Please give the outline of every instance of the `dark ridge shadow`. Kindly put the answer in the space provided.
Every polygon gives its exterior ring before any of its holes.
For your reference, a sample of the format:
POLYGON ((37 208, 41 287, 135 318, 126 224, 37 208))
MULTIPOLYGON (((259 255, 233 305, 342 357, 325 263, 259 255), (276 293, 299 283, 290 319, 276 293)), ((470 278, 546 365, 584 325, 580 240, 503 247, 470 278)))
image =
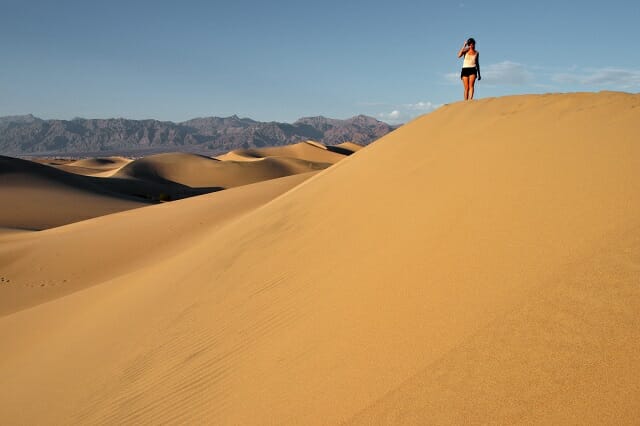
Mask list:
POLYGON ((123 178, 117 177, 101 178, 88 176, 87 178, 95 185, 99 186, 108 191, 122 196, 133 197, 150 201, 172 201, 223 190, 227 188, 217 186, 209 187, 199 187, 195 188, 156 176, 151 180, 135 178, 123 178))
POLYGON ((329 145, 325 147, 327 148, 327 150, 347 156, 348 156, 354 153, 354 151, 341 147, 329 145))

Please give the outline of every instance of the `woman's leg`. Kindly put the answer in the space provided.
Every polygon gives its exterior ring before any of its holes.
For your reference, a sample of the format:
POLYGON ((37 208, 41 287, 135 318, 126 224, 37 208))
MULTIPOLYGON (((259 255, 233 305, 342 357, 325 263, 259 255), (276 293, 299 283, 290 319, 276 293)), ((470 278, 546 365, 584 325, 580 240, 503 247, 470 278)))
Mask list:
POLYGON ((462 77, 461 78, 463 83, 464 91, 464 100, 467 100, 469 95, 469 78, 468 76, 464 76, 462 77))
POLYGON ((474 86, 476 78, 476 75, 471 75, 469 76, 468 87, 468 99, 473 99, 474 93, 474 86))

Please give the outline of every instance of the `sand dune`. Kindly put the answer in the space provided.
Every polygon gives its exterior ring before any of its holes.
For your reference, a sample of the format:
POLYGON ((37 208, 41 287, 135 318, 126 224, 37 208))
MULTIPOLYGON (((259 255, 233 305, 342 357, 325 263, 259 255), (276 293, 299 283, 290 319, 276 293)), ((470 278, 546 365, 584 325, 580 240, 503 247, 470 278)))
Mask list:
POLYGON ((54 166, 57 168, 68 172, 90 176, 103 177, 109 177, 113 175, 124 166, 133 160, 123 157, 115 156, 113 157, 88 158, 75 161, 65 164, 54 166))
POLYGON ((315 162, 313 158, 304 160, 293 158, 263 158, 259 161, 249 162, 221 161, 207 157, 183 153, 169 153, 149 156, 129 163, 117 172, 113 177, 123 177, 155 182, 170 182, 177 183, 191 187, 213 187, 228 188, 291 175, 324 169, 331 164, 315 162))
MULTIPOLYGON (((354 152, 354 150, 338 145, 338 152, 332 147, 328 147, 320 143, 311 141, 307 141, 291 145, 274 147, 238 150, 232 151, 216 158, 223 161, 254 161, 268 157, 281 157, 292 158, 321 163, 325 163, 334 164, 346 157, 344 156, 354 152)), ((355 144, 351 145, 360 146, 355 144)))
POLYGON ((90 286, 115 276, 159 262, 180 252, 197 240, 201 234, 211 231, 224 223, 264 204, 282 193, 308 179, 314 173, 306 173, 267 181, 201 196, 100 217, 37 233, 0 232, 0 263, 3 267, 2 275, 13 277, 13 286, 0 286, 0 316, 36 305, 90 286))
POLYGON ((124 157, 116 156, 111 157, 87 158, 77 160, 58 158, 31 158, 30 161, 51 166, 64 171, 71 173, 89 176, 109 177, 122 167, 133 160, 124 157))
POLYGON ((362 149, 363 147, 364 146, 351 142, 346 142, 339 144, 335 145, 335 147, 341 148, 352 152, 353 153, 358 151, 362 149))
POLYGON ((121 167, 131 162, 132 160, 124 157, 115 156, 111 157, 91 158, 78 160, 66 165, 77 167, 96 169, 105 170, 109 170, 121 167))
MULTIPOLYGON (((265 157, 256 159, 255 163, 227 161, 223 162, 208 157, 183 153, 172 153, 155 155, 135 160, 119 157, 90 158, 75 161, 58 159, 36 159, 29 161, 4 157, 0 160, 0 173, 5 177, 0 184, 0 194, 10 208, 0 210, 0 228, 11 229, 42 230, 162 201, 170 201, 281 177, 324 169, 332 164, 316 161, 315 148, 309 152, 291 146, 291 154, 298 153, 298 157, 265 157)), ((277 152, 286 153, 289 147, 281 147, 277 152)))
POLYGON ((106 187, 88 179, 33 162, 14 158, 0 156, 0 196, 3 206, 0 210, 0 227, 37 230, 44 229, 107 214, 148 205, 149 201, 137 200, 124 194, 111 191, 106 187))
MULTIPOLYGON (((410 123, 260 207, 209 228, 206 215, 180 215, 184 205, 199 211, 222 193, 99 218, 125 230, 131 214, 160 211, 196 225, 203 220, 203 231, 190 233, 171 255, 151 254, 144 264, 100 277, 100 284, 0 317, 0 340, 12 349, 0 352, 0 418, 3 423, 98 424, 178 423, 239 424, 455 424, 459 423, 528 424, 596 423, 631 424, 640 416, 640 379, 633 373, 640 368, 640 148, 637 137, 640 95, 603 93, 504 97, 448 105, 410 123)), ((135 226, 145 221, 142 213, 127 232, 127 241, 136 241, 154 230, 135 226)), ((76 267, 79 280, 90 273, 68 253, 61 253, 56 262, 76 267)), ((21 280, 21 270, 0 274, 0 286, 8 288, 21 280)), ((19 253, 9 249, 21 236, 0 238, 2 248, 19 262, 19 253)), ((149 250, 156 240, 130 248, 130 256, 149 250)), ((29 260, 36 268, 49 254, 42 253, 29 260)), ((44 280, 51 272, 46 264, 38 275, 44 280)), ((69 231, 68 247, 78 238, 69 231)))

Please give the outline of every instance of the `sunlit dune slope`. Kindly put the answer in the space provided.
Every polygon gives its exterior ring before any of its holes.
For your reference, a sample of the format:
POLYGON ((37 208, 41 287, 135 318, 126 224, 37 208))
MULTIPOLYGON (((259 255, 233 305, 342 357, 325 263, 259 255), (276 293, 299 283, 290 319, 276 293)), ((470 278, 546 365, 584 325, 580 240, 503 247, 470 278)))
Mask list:
POLYGON ((104 186, 85 178, 30 161, 0 156, 0 196, 2 203, 0 210, 0 226, 10 228, 33 229, 44 229, 115 212, 148 205, 148 201, 136 199, 127 195, 108 190, 104 186))
MULTIPOLYGON (((565 424, 632 424, 640 415, 640 354, 640 146, 637 135, 640 112, 640 96, 614 93, 504 97, 447 105, 410 123, 268 203, 217 228, 204 231, 170 257, 61 298, 0 318, 0 340, 12 350, 0 351, 0 418, 2 423, 147 424, 382 424, 565 424)), ((135 225, 127 238, 136 239, 135 225)))
POLYGON ((0 275, 11 277, 10 285, 0 286, 0 315, 24 309, 149 265, 164 261, 197 241, 200 235, 204 235, 226 222, 262 205, 309 178, 314 173, 307 173, 270 180, 201 196, 100 217, 37 233, 16 233, 0 232, 0 265, 3 265, 0 275))
POLYGON ((100 177, 108 177, 113 175, 122 167, 133 160, 124 157, 114 156, 112 157, 88 158, 74 161, 66 164, 54 165, 57 168, 72 173, 100 177))
POLYGON ((346 147, 347 151, 341 150, 336 151, 333 147, 329 147, 317 142, 307 141, 285 146, 236 150, 232 151, 216 158, 225 161, 253 161, 268 157, 281 157, 294 158, 321 163, 328 163, 333 164, 343 159, 347 155, 355 151, 346 147))
POLYGON ((221 161, 207 157, 184 153, 169 153, 153 155, 133 161, 118 171, 113 177, 125 177, 157 182, 173 182, 193 187, 213 187, 228 188, 286 176, 293 174, 304 173, 323 169, 329 166, 329 164, 291 158, 265 158, 255 162, 221 161))

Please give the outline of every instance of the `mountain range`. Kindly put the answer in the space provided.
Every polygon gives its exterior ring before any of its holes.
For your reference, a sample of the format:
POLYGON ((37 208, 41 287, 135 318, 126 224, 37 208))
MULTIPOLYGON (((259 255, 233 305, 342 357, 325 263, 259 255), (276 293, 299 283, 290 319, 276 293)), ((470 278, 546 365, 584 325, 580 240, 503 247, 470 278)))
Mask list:
POLYGON ((306 140, 318 141, 328 145, 333 145, 348 141, 366 145, 397 128, 364 114, 343 120, 327 118, 322 116, 302 118, 293 123, 261 122, 236 116, 196 118, 178 123, 150 119, 138 120, 120 118, 100 119, 44 120, 30 115, 0 117, 0 153, 6 155, 49 155, 83 156, 116 154, 133 156, 172 151, 183 151, 212 155, 232 150, 284 145, 306 140))

